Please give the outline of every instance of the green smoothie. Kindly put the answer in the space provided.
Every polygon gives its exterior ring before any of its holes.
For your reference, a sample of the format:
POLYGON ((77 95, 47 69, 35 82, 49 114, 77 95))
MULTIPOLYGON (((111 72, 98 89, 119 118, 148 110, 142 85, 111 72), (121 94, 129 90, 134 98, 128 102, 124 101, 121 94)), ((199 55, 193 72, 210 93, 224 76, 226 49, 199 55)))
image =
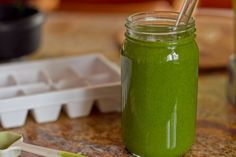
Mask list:
MULTIPOLYGON (((162 35, 155 37, 141 34, 135 35, 126 33, 126 39, 123 47, 121 59, 122 69, 122 121, 123 139, 127 150, 131 153, 141 157, 179 157, 189 150, 194 141, 195 133, 196 108, 197 100, 198 65, 198 48, 195 39, 195 27, 191 28, 181 33, 162 35)), ((165 25, 153 29, 153 25, 142 26, 142 30, 148 31, 150 27, 154 33, 167 30, 171 32, 171 26, 165 25)))

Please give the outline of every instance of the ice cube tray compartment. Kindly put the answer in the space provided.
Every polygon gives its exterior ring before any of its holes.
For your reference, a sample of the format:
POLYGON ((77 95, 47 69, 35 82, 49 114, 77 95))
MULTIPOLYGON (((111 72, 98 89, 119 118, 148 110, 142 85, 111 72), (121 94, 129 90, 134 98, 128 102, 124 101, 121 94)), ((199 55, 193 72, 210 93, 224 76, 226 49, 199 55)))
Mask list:
POLYGON ((111 97, 109 98, 102 98, 98 100, 97 105, 100 111, 105 113, 109 112, 116 111, 120 112, 121 110, 121 105, 120 107, 121 102, 121 98, 119 97, 111 97))
POLYGON ((42 83, 38 83, 36 84, 32 84, 20 87, 21 88, 25 95, 32 95, 42 93, 50 92, 52 90, 50 86, 48 84, 42 83))
POLYGON ((87 100, 81 100, 73 102, 67 103, 64 108, 65 108, 65 110, 67 114, 70 118, 75 118, 87 116, 90 114, 91 108, 92 110, 94 100, 90 100, 91 99, 87 100))
POLYGON ((110 67, 108 67, 104 61, 99 58, 93 58, 91 59, 86 63, 83 61, 75 63, 74 61, 74 63, 72 62, 71 64, 74 69, 72 70, 76 70, 80 75, 84 77, 99 74, 106 72, 110 72, 113 71, 111 72, 115 71, 110 67), (86 68, 82 68, 84 67, 80 65, 82 65, 85 64, 86 68))
POLYGON ((52 105, 45 107, 39 107, 32 110, 31 112, 34 118, 37 123, 43 123, 56 121, 59 117, 60 112, 61 108, 61 105, 57 105, 56 103, 56 105, 52 104, 52 105))
POLYGON ((42 82, 47 83, 49 79, 47 76, 46 78, 46 76, 42 70, 20 70, 22 71, 18 71, 11 74, 11 75, 14 79, 16 82, 16 84, 34 84, 42 82))
POLYGON ((75 118, 88 116, 90 113, 95 101, 101 112, 107 112, 120 111, 120 71, 118 67, 99 54, 92 54, 90 55, 48 60, 18 63, 0 65, 0 125, 4 128, 9 128, 23 126, 27 117, 28 113, 31 113, 36 122, 40 123, 51 122, 55 121, 59 118, 60 112, 64 109, 69 118, 75 118))
POLYGON ((23 125, 25 124, 23 123, 25 123, 28 111, 26 108, 25 110, 21 110, 8 112, 1 113, 0 118, 1 123, 3 128, 8 128, 19 127, 23 125))
POLYGON ((0 99, 7 99, 16 97, 24 95, 24 92, 19 88, 15 87, 11 87, 11 88, 0 89, 0 99))
POLYGON ((87 79, 89 83, 89 84, 96 85, 104 84, 109 83, 116 81, 118 81, 118 80, 117 76, 115 76, 109 73, 101 73, 103 74, 92 75, 89 77, 87 79))
POLYGON ((0 77, 0 88, 3 87, 13 86, 17 84, 15 79, 12 75, 6 74, 1 74, 0 77))
POLYGON ((88 82, 82 79, 62 79, 64 80, 60 80, 56 85, 56 88, 59 90, 65 89, 64 90, 68 89, 77 88, 85 87, 89 85, 88 82))
POLYGON ((75 79, 73 80, 79 79, 76 73, 68 66, 66 64, 64 65, 59 69, 58 66, 62 66, 60 64, 56 64, 53 66, 51 66, 46 69, 47 74, 48 72, 48 77, 50 77, 54 83, 57 83, 62 80, 69 79, 75 79))

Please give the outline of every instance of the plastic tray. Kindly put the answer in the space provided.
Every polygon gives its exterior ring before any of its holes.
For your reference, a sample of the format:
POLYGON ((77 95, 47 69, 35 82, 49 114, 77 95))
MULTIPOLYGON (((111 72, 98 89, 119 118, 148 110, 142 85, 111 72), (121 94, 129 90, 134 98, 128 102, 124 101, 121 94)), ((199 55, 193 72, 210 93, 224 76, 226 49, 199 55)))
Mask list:
POLYGON ((9 64, 4 64, 0 66, 0 123, 3 128, 9 128, 23 126, 27 117, 28 113, 32 113, 33 116, 37 123, 42 123, 56 121, 60 114, 60 112, 63 108, 70 118, 75 118, 89 115, 95 100, 101 112, 120 111, 121 106, 120 101, 121 94, 120 89, 120 71, 118 67, 99 54, 93 54, 79 57, 57 59, 9 64))

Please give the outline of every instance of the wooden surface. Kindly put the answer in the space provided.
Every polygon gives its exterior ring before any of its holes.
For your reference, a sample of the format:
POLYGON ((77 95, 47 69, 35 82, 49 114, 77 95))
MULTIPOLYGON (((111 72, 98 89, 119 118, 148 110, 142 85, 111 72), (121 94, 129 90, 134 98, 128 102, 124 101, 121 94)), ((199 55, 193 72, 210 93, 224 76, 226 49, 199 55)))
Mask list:
MULTIPOLYGON (((95 108, 90 116, 71 120, 63 114, 57 122, 39 125, 35 123, 33 119, 29 117, 25 126, 21 128, 11 129, 23 134, 26 142, 38 145, 70 151, 77 152, 82 152, 90 157, 127 157, 128 155, 124 149, 121 138, 121 113, 100 114, 95 108)), ((92 51, 99 51, 114 62, 119 63, 119 49, 115 41, 116 32, 123 27, 124 15, 82 15, 62 14, 58 13, 53 15, 49 15, 45 27, 43 45, 39 52, 30 58, 50 58, 56 56, 74 55, 90 53, 92 51)), ((227 77, 226 72, 206 72, 201 74, 199 80, 198 112, 197 129, 197 135, 196 142, 189 153, 184 156, 189 157, 236 157, 236 108, 227 102, 226 95, 226 87, 227 77)), ((34 157, 34 155, 23 153, 22 157, 34 157)))
POLYGON ((203 69, 212 69, 216 68, 225 67, 228 65, 230 55, 234 52, 234 20, 233 11, 231 10, 208 9, 202 9, 197 12, 196 18, 197 34, 197 40, 200 51, 200 68, 203 69))

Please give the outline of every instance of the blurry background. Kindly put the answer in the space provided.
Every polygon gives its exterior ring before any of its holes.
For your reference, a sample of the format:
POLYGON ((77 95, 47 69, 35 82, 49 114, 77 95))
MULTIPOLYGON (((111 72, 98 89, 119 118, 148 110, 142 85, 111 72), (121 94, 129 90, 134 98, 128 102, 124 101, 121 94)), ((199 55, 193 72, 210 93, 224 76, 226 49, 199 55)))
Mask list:
MULTIPOLYGON (((69 55, 74 55, 92 52, 101 52, 106 56, 114 61, 118 62, 119 51, 123 40, 125 17, 135 12, 158 10, 171 10, 175 11, 179 10, 183 0, 27 0, 0 0, 0 3, 20 3, 18 2, 29 3, 38 8, 44 12, 46 16, 46 20, 43 29, 43 38, 41 47, 34 54, 29 57, 34 58, 40 58, 69 55)), ((199 8, 195 13, 197 28, 197 40, 201 51, 200 68, 203 69, 208 69, 225 68, 228 63, 228 58, 233 51, 233 17, 232 4, 231 0, 199 0, 199 8)))
MULTIPOLYGON (((167 5, 174 5, 175 7, 180 5, 181 4, 183 0, 49 0, 30 0, 32 3, 38 6, 43 9, 48 10, 54 9, 61 10, 67 10, 72 11, 70 10, 83 11, 103 11, 101 12, 108 11, 125 11, 129 12, 147 10, 152 10, 159 7, 154 4, 164 3, 162 4, 166 5, 166 3, 168 3, 167 5), (129 7, 133 5, 133 7, 129 7)), ((219 8, 229 8, 233 5, 232 4, 231 0, 200 0, 199 6, 201 7, 205 7, 212 8, 212 7, 219 8)), ((9 0, 1 0, 6 2, 8 1, 9 3, 9 0)))
MULTIPOLYGON (((51 1, 45 0, 30 0, 31 2, 44 9, 48 10, 52 9, 63 10, 90 11, 103 11, 101 12, 108 11, 125 11, 129 12, 147 10, 152 10, 159 7, 158 5, 163 4, 165 4, 162 6, 169 5, 174 5, 172 6, 177 7, 184 1, 182 0, 49 0, 51 1)), ((200 0, 199 5, 200 7, 217 8, 229 8, 233 5, 232 4, 231 0, 200 0)))

